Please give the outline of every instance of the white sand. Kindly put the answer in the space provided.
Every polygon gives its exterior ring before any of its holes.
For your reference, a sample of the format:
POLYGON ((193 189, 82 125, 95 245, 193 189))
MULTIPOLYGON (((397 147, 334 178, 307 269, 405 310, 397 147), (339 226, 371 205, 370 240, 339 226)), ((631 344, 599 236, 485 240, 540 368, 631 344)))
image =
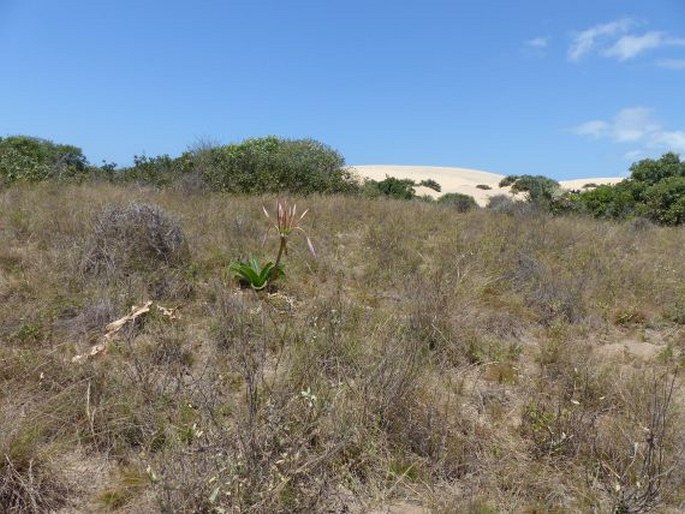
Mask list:
MULTIPOLYGON (((491 196, 505 194, 509 194, 509 188, 500 188, 498 184, 503 179, 505 175, 470 169, 453 167, 386 165, 362 165, 351 167, 361 177, 380 181, 390 176, 402 179, 407 178, 418 182, 431 178, 440 184, 442 191, 438 193, 426 187, 418 187, 416 190, 419 195, 429 195, 437 198, 443 194, 456 192, 470 195, 481 205, 485 205, 491 196), (482 189, 477 187, 479 185, 488 186, 492 189, 482 189)), ((623 177, 604 177, 600 178, 577 179, 559 182, 564 189, 582 189, 585 184, 614 184, 621 181, 623 177)))

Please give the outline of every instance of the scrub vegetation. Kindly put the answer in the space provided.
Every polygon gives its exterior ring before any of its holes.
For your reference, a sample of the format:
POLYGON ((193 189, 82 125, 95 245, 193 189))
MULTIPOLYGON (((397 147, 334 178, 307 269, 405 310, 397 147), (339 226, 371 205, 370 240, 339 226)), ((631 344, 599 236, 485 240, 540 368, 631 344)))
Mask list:
POLYGON ((80 184, 68 181, 16 182, 0 191, 0 512, 298 512, 344 513, 387 512, 389 508, 418 512, 682 512, 685 508, 685 393, 681 372, 685 353, 685 230, 644 221, 617 222, 576 215, 559 216, 499 200, 486 210, 354 194, 240 194, 208 190, 193 178, 183 187, 157 187, 89 179, 80 184), (268 220, 262 211, 280 204, 310 239, 288 241, 287 271, 265 289, 241 288, 230 265, 252 256, 279 255, 284 233, 277 211, 268 220), (262 245, 271 221, 279 233, 262 245), (284 208, 296 203, 306 217, 284 208))

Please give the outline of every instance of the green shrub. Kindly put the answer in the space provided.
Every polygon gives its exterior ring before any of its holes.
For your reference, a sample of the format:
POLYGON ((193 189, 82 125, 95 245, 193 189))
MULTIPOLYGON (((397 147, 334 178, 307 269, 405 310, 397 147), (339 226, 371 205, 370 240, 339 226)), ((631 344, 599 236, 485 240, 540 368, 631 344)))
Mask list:
MULTIPOLYGON (((613 186, 605 185, 579 192, 566 193, 563 197, 564 205, 562 210, 583 213, 599 218, 607 218, 621 220, 642 217, 664 225, 677 225, 685 222, 685 162, 681 162, 679 156, 673 153, 666 153, 659 160, 645 159, 630 166, 631 177, 613 186)), ((560 202, 556 202, 552 207, 557 207, 560 202)))
POLYGON ((82 180, 91 172, 87 161, 80 148, 69 145, 59 145, 47 140, 25 136, 12 136, 5 138, 0 138, 0 183, 11 184, 17 182, 35 182, 49 179, 72 180, 82 180))
POLYGON ((130 167, 125 168, 114 175, 116 181, 129 182, 133 182, 143 185, 149 185, 157 187, 167 187, 179 180, 182 173, 181 163, 179 159, 173 159, 167 155, 155 156, 157 157, 138 156, 134 156, 134 165, 130 167))
POLYGON ((625 219, 633 215, 637 207, 637 202, 634 197, 633 186, 627 183, 614 186, 605 185, 577 193, 570 193, 567 197, 571 203, 571 208, 583 213, 598 218, 621 219, 625 219))
POLYGON ((426 187, 437 192, 441 192, 441 187, 439 183, 432 179, 423 180, 418 183, 411 179, 401 179, 386 175, 385 179, 381 181, 377 181, 369 179, 365 181, 362 190, 364 196, 373 198, 383 196, 396 199, 405 200, 410 200, 418 198, 425 201, 431 201, 432 197, 425 195, 419 198, 416 194, 416 186, 426 187))
POLYGON ((420 186, 426 187, 433 190, 437 192, 441 192, 441 187, 439 183, 433 179, 425 179, 418 183, 419 187, 420 186))
POLYGON ((646 214, 649 218, 659 223, 666 225, 677 225, 685 222, 685 175, 683 176, 673 176, 663 179, 646 190, 645 194, 646 214))
POLYGON ((415 190, 416 182, 410 179, 400 179, 395 177, 387 176, 384 180, 380 181, 369 180, 365 182, 365 195, 372 197, 384 196, 389 198, 405 200, 409 200, 416 197, 416 192, 415 190))
POLYGON ((465 212, 478 207, 478 205, 472 196, 460 193, 448 193, 441 196, 438 200, 439 204, 456 209, 459 212, 465 212))
POLYGON ((526 197, 529 202, 539 205, 550 206, 554 198, 560 194, 560 186, 558 182, 552 179, 542 176, 523 175, 516 178, 511 184, 511 191, 515 193, 526 192, 526 197))
POLYGON ((685 161, 681 161, 679 155, 669 151, 657 160, 649 159, 645 159, 633 164, 630 168, 632 180, 650 185, 654 185, 664 179, 671 177, 685 177, 685 161))
POLYGON ((513 175, 509 175, 504 178, 499 182, 498 186, 501 188, 507 187, 512 185, 513 184, 518 180, 519 176, 513 175))
MULTIPOLYGON (((345 167, 344 159, 341 154, 322 143, 311 139, 291 140, 271 136, 260 138, 248 139, 241 143, 218 147, 203 151, 201 177, 210 190, 234 193, 257 194, 287 192, 300 194, 349 192, 357 189, 357 185, 351 171, 345 167)), ((191 170, 197 165, 192 156, 184 158, 191 170)))

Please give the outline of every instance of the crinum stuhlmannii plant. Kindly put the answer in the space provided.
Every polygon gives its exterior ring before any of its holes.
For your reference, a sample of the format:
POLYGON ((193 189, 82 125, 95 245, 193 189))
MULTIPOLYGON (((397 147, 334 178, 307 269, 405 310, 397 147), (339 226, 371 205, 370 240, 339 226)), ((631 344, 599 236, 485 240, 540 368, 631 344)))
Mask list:
POLYGON ((236 262, 229 267, 241 281, 257 291, 264 289, 273 281, 284 275, 283 266, 281 262, 283 255, 288 256, 288 240, 293 233, 299 233, 304 236, 309 250, 313 257, 317 256, 310 238, 302 227, 301 222, 309 211, 308 208, 298 216, 296 203, 289 206, 285 201, 278 200, 274 215, 270 214, 266 207, 262 206, 263 212, 270 223, 264 235, 263 246, 267 241, 270 233, 275 229, 279 239, 279 248, 275 262, 270 261, 261 266, 256 258, 251 258, 246 262, 236 262))

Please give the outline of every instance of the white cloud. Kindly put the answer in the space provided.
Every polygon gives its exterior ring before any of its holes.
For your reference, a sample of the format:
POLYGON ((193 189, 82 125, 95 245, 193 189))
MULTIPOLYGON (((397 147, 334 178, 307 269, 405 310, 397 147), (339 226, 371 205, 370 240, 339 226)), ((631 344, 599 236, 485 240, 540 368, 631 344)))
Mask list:
POLYGON ((536 38, 526 41, 526 46, 539 49, 543 49, 547 47, 549 42, 549 38, 545 37, 536 37, 536 38))
MULTIPOLYGON (((574 127, 573 132, 578 135, 595 139, 607 139, 615 143, 628 144, 638 144, 648 148, 685 153, 685 130, 668 130, 656 119, 652 110, 645 107, 632 107, 620 110, 610 121, 594 120, 586 122, 574 127)), ((638 150, 631 150, 624 155, 628 159, 633 159, 642 153, 638 150)))
POLYGON ((633 142, 642 140, 650 134, 656 133, 661 129, 660 125, 653 117, 651 109, 640 107, 629 108, 623 109, 614 117, 610 132, 612 139, 618 142, 633 142))
POLYGON ((609 133, 610 128, 610 124, 604 121, 596 120, 592 120, 584 123, 574 128, 574 132, 579 135, 584 136, 588 136, 597 139, 604 137, 609 133))
MULTIPOLYGON (((629 18, 624 18, 604 24, 596 25, 574 35, 568 50, 568 60, 578 62, 584 57, 591 54, 598 54, 608 58, 614 58, 622 62, 633 58, 649 50, 668 47, 685 46, 685 39, 673 37, 662 31, 651 31, 640 34, 635 33, 632 29, 636 25, 635 21, 629 18)), ((666 59, 660 62, 660 66, 675 69, 683 69, 679 66, 685 66, 680 59, 666 59)))
POLYGON ((662 131, 654 139, 653 144, 667 147, 673 151, 685 153, 685 131, 662 131))
POLYGON ((568 51, 568 58, 572 61, 578 61, 584 56, 594 50, 597 45, 599 40, 602 40, 608 37, 627 32, 636 23, 629 18, 623 18, 609 23, 596 25, 579 33, 575 34, 571 45, 568 51))
POLYGON ((663 32, 649 32, 640 36, 628 35, 623 36, 616 41, 612 46, 604 51, 602 54, 608 57, 615 57, 620 61, 624 61, 630 59, 647 50, 663 46, 667 40, 663 32))
POLYGON ((625 160, 633 162, 638 160, 644 156, 645 154, 643 150, 633 150, 626 152, 623 156, 625 160))
POLYGON ((675 70, 685 70, 685 59, 662 59, 658 60, 656 64, 660 67, 675 70))

